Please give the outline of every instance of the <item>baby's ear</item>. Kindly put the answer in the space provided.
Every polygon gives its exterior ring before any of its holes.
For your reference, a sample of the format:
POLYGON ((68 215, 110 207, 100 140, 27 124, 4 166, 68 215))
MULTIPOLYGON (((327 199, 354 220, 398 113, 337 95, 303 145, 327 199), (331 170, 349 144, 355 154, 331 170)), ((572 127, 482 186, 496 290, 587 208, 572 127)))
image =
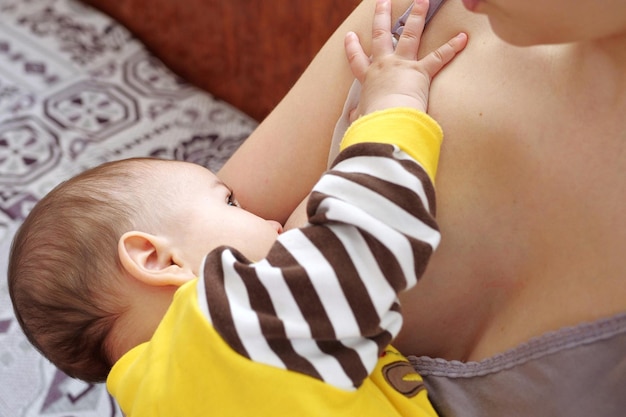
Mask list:
POLYGON ((173 260, 171 248, 166 238, 138 231, 131 231, 123 234, 120 238, 118 244, 118 254, 123 268, 129 275, 145 284, 156 286, 179 286, 196 277, 192 272, 177 265, 173 260))

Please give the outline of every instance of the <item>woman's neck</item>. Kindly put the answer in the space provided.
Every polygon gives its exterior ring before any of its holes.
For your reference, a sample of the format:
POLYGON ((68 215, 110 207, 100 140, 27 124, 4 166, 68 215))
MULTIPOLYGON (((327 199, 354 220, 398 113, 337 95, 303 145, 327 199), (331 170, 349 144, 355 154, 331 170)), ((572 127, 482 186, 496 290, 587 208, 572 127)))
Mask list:
POLYGON ((614 108, 616 104, 624 102, 626 89, 626 35, 573 44, 569 48, 569 57, 562 63, 569 66, 563 70, 572 78, 566 82, 571 86, 577 86, 584 89, 593 86, 593 94, 590 98, 594 99, 595 103, 605 107, 614 108))

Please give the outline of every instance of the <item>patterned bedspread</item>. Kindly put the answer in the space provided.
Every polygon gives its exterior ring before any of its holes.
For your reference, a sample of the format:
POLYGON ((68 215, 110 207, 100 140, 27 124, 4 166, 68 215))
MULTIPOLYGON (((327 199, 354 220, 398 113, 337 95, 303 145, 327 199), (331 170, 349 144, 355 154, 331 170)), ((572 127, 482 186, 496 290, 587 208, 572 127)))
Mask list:
POLYGON ((57 183, 87 168, 108 160, 137 156, 153 156, 191 161, 216 170, 243 141, 255 126, 255 122, 244 114, 183 82, 171 73, 119 24, 74 0, 0 0, 0 275, 0 417, 44 416, 51 417, 87 417, 122 416, 102 385, 93 385, 70 379, 47 362, 27 342, 14 318, 6 286, 7 255, 13 234, 33 204, 57 183))

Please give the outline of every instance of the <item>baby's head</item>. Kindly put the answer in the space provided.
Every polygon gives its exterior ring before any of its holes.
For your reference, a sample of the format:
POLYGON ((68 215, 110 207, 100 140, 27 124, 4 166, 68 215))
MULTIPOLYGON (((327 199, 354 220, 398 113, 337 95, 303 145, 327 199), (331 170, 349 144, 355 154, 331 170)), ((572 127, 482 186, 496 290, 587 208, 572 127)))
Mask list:
POLYGON ((251 259, 263 257, 282 229, 277 223, 263 220, 239 208, 230 191, 214 174, 200 166, 184 162, 149 159, 131 159, 104 164, 60 184, 35 206, 15 236, 10 256, 8 275, 10 293, 17 318, 31 343, 58 367, 71 376, 94 382, 104 381, 113 363, 128 350, 150 338, 170 303, 174 292, 181 285, 197 276, 205 254, 218 246, 227 245, 238 249, 251 259))

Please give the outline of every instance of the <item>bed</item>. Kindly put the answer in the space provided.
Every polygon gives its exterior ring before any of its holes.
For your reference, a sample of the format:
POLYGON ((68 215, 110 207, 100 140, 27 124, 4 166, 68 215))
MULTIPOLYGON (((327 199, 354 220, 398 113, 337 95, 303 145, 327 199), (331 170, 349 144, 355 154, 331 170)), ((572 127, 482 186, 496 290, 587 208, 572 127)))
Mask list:
POLYGON ((14 318, 6 284, 7 256, 13 234, 36 201, 59 182, 85 169, 109 160, 138 156, 150 156, 191 161, 216 171, 257 125, 255 121, 233 107, 186 83, 172 73, 120 24, 80 2, 71 0, 0 0, 0 238, 2 278, 0 282, 0 417, 87 417, 122 416, 103 385, 86 384, 69 378, 46 361, 27 342, 14 318))

